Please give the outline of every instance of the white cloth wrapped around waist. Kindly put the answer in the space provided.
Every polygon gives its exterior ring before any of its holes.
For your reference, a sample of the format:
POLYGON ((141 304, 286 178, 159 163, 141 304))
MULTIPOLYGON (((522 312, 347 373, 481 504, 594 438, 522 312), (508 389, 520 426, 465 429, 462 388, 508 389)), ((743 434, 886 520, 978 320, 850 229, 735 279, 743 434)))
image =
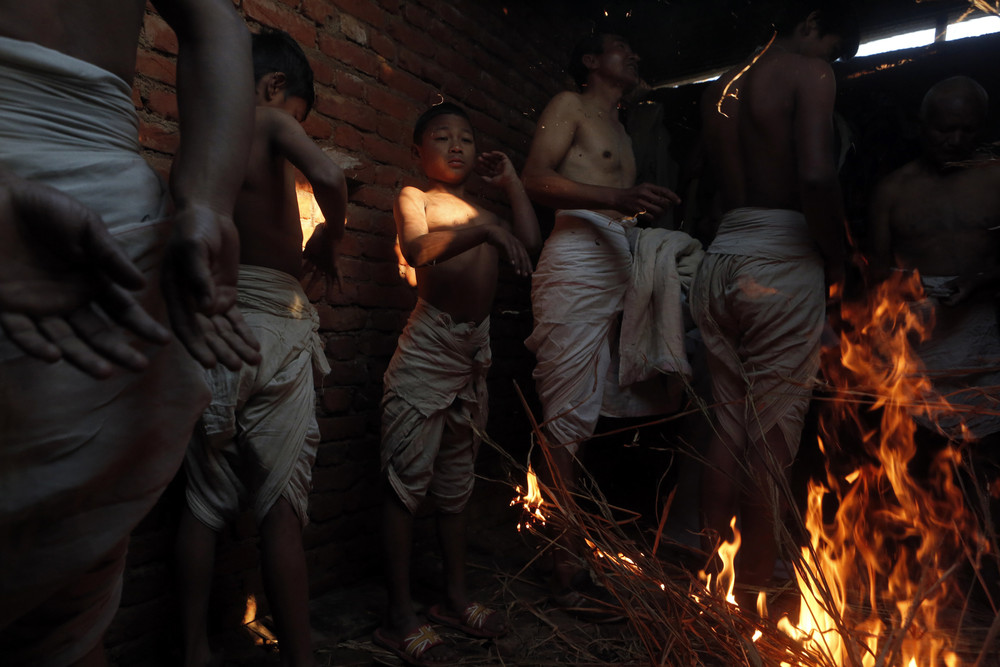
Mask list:
MULTIPOLYGON (((132 341, 151 361, 143 372, 116 370, 108 380, 94 380, 64 361, 50 364, 28 357, 0 333, 0 573, 0 637, 6 665, 72 664, 99 643, 118 605, 125 548, 130 532, 154 504, 179 467, 196 420, 209 398, 201 371, 176 340, 163 347, 132 341), (19 633, 18 618, 29 611, 34 615, 31 633, 19 633), (86 594, 77 584, 88 581, 86 594)), ((38 44, 0 37, 0 166, 21 177, 51 186, 73 197, 99 214, 118 244, 145 275, 146 285, 136 298, 154 318, 167 323, 160 288, 160 269, 170 229, 166 191, 159 176, 139 155, 138 126, 129 86, 114 74, 38 44)))
MULTIPOLYGON (((955 407, 954 411, 946 408, 929 416, 918 410, 918 420, 928 428, 942 430, 958 437, 960 420, 977 439, 1000 431, 1000 327, 997 320, 997 304, 992 294, 985 291, 974 294, 956 306, 942 305, 937 297, 928 298, 926 305, 935 309, 935 324, 929 339, 916 345, 916 351, 936 392, 955 407)), ((945 294, 946 287, 956 276, 922 276, 921 281, 928 295, 945 294)))
POLYGON ((398 341, 397 349, 384 375, 384 388, 402 396, 425 416, 451 406, 456 398, 486 407, 486 374, 491 364, 491 352, 489 342, 489 317, 478 323, 454 323, 449 315, 422 299, 419 299, 398 341))
POLYGON ((740 255, 765 259, 788 260, 816 255, 818 251, 804 215, 800 211, 752 207, 744 207, 730 210, 724 214, 715 237, 707 250, 706 254, 723 254, 740 255))
POLYGON ((62 191, 99 213, 109 229, 115 230, 124 225, 139 224, 163 217, 166 212, 165 188, 161 178, 145 161, 139 152, 138 123, 129 85, 119 77, 96 66, 33 43, 0 37, 0 88, 5 92, 0 99, 0 164, 26 179, 43 182, 62 191))
POLYGON ((243 500, 252 495, 256 520, 261 523, 280 496, 286 498, 304 526, 307 522, 306 510, 319 435, 315 412, 314 372, 324 375, 330 371, 318 333, 319 318, 297 279, 286 273, 260 266, 240 265, 238 302, 245 320, 261 344, 261 362, 256 367, 245 365, 237 372, 221 366, 206 371, 213 397, 187 455, 188 486, 186 499, 194 515, 213 530, 221 530, 227 520, 236 514, 243 500))

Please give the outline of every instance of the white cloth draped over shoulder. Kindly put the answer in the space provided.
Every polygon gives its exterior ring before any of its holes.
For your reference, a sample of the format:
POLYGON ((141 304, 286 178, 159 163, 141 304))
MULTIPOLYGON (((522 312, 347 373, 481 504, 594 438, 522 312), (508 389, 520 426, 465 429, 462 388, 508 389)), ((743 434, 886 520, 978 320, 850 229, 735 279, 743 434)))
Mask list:
MULTIPOLYGON (((149 367, 140 373, 118 370, 106 380, 95 380, 65 362, 50 364, 27 357, 0 333, 0 621, 0 649, 5 665, 63 665, 82 657, 100 641, 118 606, 128 535, 156 501, 181 464, 190 433, 209 396, 201 371, 176 340, 161 348, 134 342, 150 359, 149 367)), ((170 230, 165 186, 140 155, 136 117, 129 86, 117 76, 85 62, 32 43, 0 37, 0 165, 17 175, 56 187, 98 212, 116 240, 144 273, 148 286, 136 297, 160 322, 166 322, 159 271, 170 230)))
POLYGON ((533 375, 543 407, 544 427, 552 443, 576 452, 581 441, 591 436, 600 415, 620 417, 662 414, 676 408, 679 396, 678 387, 666 385, 660 373, 691 374, 683 344, 682 285, 690 281, 701 254, 698 243, 683 233, 660 230, 635 230, 635 218, 617 220, 590 210, 558 210, 554 228, 546 242, 532 281, 533 332, 525 343, 537 358, 533 375), (622 329, 619 318, 628 322, 622 329))
POLYGON ((314 463, 320 436, 316 419, 314 375, 323 376, 331 371, 318 335, 319 317, 296 278, 284 272, 258 266, 240 265, 238 304, 245 320, 261 345, 262 362, 256 366, 244 365, 238 372, 219 366, 205 372, 213 396, 185 458, 188 477, 187 500, 194 516, 217 532, 240 510, 241 501, 252 496, 255 518, 260 524, 277 500, 284 496, 304 526, 308 523, 307 506, 314 463))

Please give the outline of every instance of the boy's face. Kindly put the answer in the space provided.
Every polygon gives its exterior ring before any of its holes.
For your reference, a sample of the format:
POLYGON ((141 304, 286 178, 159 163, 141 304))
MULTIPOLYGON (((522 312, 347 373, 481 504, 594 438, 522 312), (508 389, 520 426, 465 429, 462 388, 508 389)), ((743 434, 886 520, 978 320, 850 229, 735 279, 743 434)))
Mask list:
POLYGON ((303 98, 295 96, 286 96, 283 100, 273 105, 291 114, 300 124, 304 121, 308 113, 308 102, 303 98))
POLYGON ((475 145, 473 132, 468 120, 460 116, 449 114, 443 114, 432 119, 423 133, 421 144, 415 147, 419 158, 421 168, 428 178, 448 183, 460 183, 464 181, 475 166, 475 145))

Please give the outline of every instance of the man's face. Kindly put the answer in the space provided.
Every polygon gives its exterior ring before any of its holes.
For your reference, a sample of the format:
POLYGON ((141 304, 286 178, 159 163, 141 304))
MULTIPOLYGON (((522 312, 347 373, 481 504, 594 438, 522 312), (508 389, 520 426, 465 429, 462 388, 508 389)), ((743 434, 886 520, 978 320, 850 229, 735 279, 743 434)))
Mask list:
POLYGON ((425 130, 419 149, 420 166, 428 178, 449 183, 460 183, 465 180, 475 165, 475 144, 474 137, 469 121, 459 115, 443 114, 432 119, 425 130))
POLYGON ((983 122, 983 113, 980 105, 968 96, 954 95, 940 97, 929 104, 921 124, 922 141, 925 155, 934 163, 938 165, 968 159, 974 153, 978 134, 983 122))
POLYGON ((603 53, 595 55, 596 71, 624 84, 628 90, 639 83, 638 65, 640 58, 632 49, 628 42, 623 37, 616 35, 604 35, 603 42, 603 53))

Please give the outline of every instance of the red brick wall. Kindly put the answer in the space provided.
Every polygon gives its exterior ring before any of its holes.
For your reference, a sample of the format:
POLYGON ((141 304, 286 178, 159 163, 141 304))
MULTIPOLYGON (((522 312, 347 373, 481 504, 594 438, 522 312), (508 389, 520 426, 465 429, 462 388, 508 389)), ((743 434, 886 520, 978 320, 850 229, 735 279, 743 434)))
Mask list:
MULTIPOLYGON (((532 16, 523 0, 506 3, 490 0, 237 0, 235 4, 253 30, 269 25, 287 30, 303 45, 316 73, 317 102, 304 127, 345 168, 352 190, 342 264, 343 290, 330 293, 320 301, 321 329, 332 370, 316 396, 321 439, 305 537, 313 594, 378 573, 378 436, 381 377, 416 295, 398 275, 393 245, 395 232, 391 211, 393 198, 402 185, 418 182, 410 152, 411 126, 418 113, 441 96, 466 106, 476 129, 479 150, 505 149, 519 169, 522 165, 538 113, 551 96, 570 83, 561 70, 569 49, 585 26, 557 22, 549 10, 544 17, 532 16)), ((113 663, 123 665, 154 664, 178 644, 175 601, 171 593, 173 533, 182 499, 182 485, 176 482, 134 536, 122 606, 107 640, 113 663)), ((500 442, 522 449, 527 441, 527 420, 513 390, 512 378, 530 393, 532 360, 521 344, 531 329, 527 282, 505 274, 493 316, 494 366, 491 375, 491 435, 500 442)), ((134 98, 141 119, 140 134, 147 158, 165 173, 177 144, 177 109, 174 91, 177 40, 161 18, 151 12, 146 15, 140 46, 134 98)), ((238 623, 246 594, 260 592, 253 520, 246 515, 220 539, 213 595, 223 623, 238 623)), ((504 205, 476 181, 470 189, 488 198, 487 205, 503 213, 504 205)), ((308 228, 313 211, 303 210, 304 224, 308 228)))

